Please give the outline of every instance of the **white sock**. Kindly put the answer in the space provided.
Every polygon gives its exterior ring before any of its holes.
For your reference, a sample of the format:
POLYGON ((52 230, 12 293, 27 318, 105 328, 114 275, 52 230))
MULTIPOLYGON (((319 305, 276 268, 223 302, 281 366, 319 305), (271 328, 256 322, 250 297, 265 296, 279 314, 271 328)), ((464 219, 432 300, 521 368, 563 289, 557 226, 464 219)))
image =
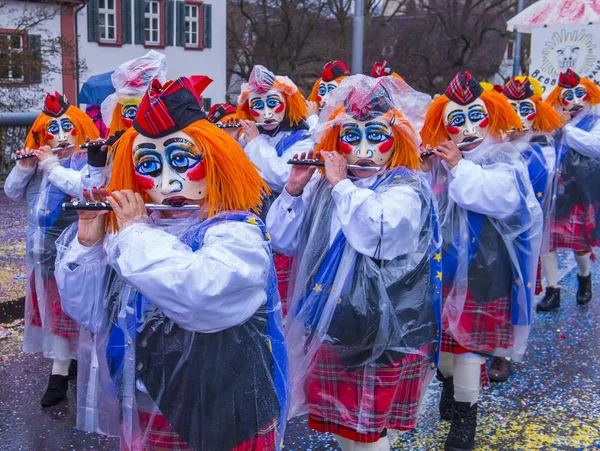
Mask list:
POLYGON ((438 367, 440 371, 445 378, 451 377, 453 374, 454 356, 452 353, 444 352, 440 352, 440 359, 438 367))
POLYGON ((381 438, 376 442, 370 443, 354 442, 354 446, 353 451, 390 451, 390 443, 387 436, 381 438))
POLYGON ((590 259, 591 253, 587 253, 583 255, 580 255, 574 254, 575 259, 579 269, 579 275, 583 277, 587 277, 590 273, 590 259))
POLYGON ((551 287, 556 288, 558 285, 558 259, 556 250, 552 250, 546 255, 542 256, 541 259, 542 268, 546 277, 547 287, 551 287))
POLYGON ((335 439, 339 444, 342 449, 342 451, 354 451, 354 446, 355 442, 351 440, 340 436, 335 434, 333 434, 335 439))
POLYGON ((54 359, 53 362, 52 370, 51 374, 54 375, 68 376, 68 371, 71 360, 62 360, 54 359))
POLYGON ((476 403, 480 392, 481 378, 481 366, 485 361, 485 357, 471 353, 454 355, 454 388, 455 392, 454 397, 455 401, 460 402, 468 402, 472 405, 476 403))

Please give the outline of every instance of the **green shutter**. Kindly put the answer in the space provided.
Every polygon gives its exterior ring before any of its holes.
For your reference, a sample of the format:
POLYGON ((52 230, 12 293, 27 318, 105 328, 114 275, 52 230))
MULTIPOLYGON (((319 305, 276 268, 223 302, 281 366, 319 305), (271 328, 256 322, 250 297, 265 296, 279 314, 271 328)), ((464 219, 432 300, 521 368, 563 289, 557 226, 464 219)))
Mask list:
POLYGON ((135 34, 135 44, 142 45, 145 43, 145 21, 144 17, 145 13, 145 0, 135 0, 134 7, 135 7, 134 14, 134 18, 135 28, 134 26, 135 34))
POLYGON ((30 63, 29 66, 29 83, 41 83, 42 79, 42 65, 41 42, 41 35, 28 35, 28 54, 30 63))
POLYGON ((89 0, 87 4, 88 40, 90 42, 98 42, 98 0, 89 0))
POLYGON ((166 13, 165 32, 166 36, 165 37, 165 46, 173 46, 174 44, 173 39, 174 29, 173 29, 175 17, 175 0, 168 0, 166 6, 166 13))
POLYGON ((212 105, 211 98, 207 98, 203 97, 202 99, 203 105, 203 109, 207 112, 209 111, 212 105))
POLYGON ((177 1, 176 4, 176 46, 185 46, 185 5, 183 1, 177 1))
POLYGON ((122 8, 121 10, 122 16, 121 15, 122 25, 122 44, 132 44, 132 27, 131 4, 131 0, 121 0, 121 4, 122 8))
POLYGON ((204 4, 204 48, 212 48, 212 5, 208 4, 204 4))

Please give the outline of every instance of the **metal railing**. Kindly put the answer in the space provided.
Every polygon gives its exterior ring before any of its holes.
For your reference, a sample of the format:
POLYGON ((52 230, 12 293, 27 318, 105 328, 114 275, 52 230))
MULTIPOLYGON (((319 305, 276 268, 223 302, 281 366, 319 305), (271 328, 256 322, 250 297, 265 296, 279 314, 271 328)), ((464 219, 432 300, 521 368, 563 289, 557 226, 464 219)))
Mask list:
POLYGON ((4 178, 10 171, 15 163, 15 151, 22 148, 23 144, 31 126, 37 117, 39 113, 0 113, 0 178, 4 178))

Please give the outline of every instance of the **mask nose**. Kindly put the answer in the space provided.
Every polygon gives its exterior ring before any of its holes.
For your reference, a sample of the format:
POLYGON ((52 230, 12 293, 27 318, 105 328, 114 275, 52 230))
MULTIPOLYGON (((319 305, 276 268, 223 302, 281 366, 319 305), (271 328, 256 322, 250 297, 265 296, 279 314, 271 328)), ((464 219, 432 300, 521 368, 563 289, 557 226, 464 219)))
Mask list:
POLYGON ((274 114, 272 110, 268 109, 269 110, 265 110, 265 111, 264 115, 263 115, 265 119, 272 119, 274 116, 274 114))
POLYGON ((372 153, 366 140, 367 139, 363 139, 360 144, 356 151, 356 154, 359 159, 371 158, 372 157, 372 153))
POLYGON ((464 136, 472 135, 476 135, 477 131, 475 124, 474 124, 469 120, 467 120, 463 133, 464 136))
POLYGON ((67 140, 68 138, 68 134, 66 133, 65 132, 62 127, 59 127, 58 140, 59 142, 63 142, 67 140))
POLYGON ((182 185, 180 181, 176 177, 176 173, 168 165, 163 168, 161 184, 161 191, 165 194, 171 194, 182 190, 182 185))

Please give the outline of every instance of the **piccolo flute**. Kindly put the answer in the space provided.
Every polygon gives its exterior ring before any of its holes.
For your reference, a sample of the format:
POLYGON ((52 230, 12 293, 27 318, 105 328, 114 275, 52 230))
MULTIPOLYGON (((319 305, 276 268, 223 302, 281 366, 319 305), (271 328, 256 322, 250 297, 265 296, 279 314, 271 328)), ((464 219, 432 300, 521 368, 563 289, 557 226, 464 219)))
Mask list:
POLYGON ((80 148, 83 149, 100 148, 105 145, 107 145, 108 140, 106 138, 105 140, 89 141, 87 141, 80 145, 80 148))
POLYGON ((222 124, 218 124, 218 122, 216 125, 217 127, 222 129, 229 128, 239 128, 241 127, 241 123, 222 124))
MULTIPOLYGON (((74 145, 66 145, 68 146, 52 148, 53 149, 51 149, 53 153, 56 153, 63 150, 71 149, 75 147, 74 145)), ((35 155, 34 153, 31 153, 27 154, 17 155, 14 160, 20 160, 34 157, 35 155)))
MULTIPOLYGON (((481 143, 484 139, 485 138, 478 138, 476 139, 468 142, 464 142, 457 144, 457 148, 461 149, 473 144, 477 144, 481 143)), ((423 159, 431 156, 434 155, 434 150, 429 150, 420 154, 420 157, 423 159)))
MULTIPOLYGON (((289 159, 286 164, 296 165, 315 166, 320 167, 324 167, 325 163, 321 161, 312 159, 289 159)), ((354 165, 348 164, 346 168, 353 170, 360 170, 376 172, 382 168, 378 166, 368 166, 354 165)))
MULTIPOLYGON (((74 200, 73 202, 66 202, 62 204, 62 210, 67 211, 77 210, 80 211, 112 211, 111 205, 107 202, 100 202, 96 201, 92 202, 74 200)), ((145 205, 147 210, 156 211, 198 211, 202 207, 199 205, 175 205, 153 204, 149 203, 145 205)))

